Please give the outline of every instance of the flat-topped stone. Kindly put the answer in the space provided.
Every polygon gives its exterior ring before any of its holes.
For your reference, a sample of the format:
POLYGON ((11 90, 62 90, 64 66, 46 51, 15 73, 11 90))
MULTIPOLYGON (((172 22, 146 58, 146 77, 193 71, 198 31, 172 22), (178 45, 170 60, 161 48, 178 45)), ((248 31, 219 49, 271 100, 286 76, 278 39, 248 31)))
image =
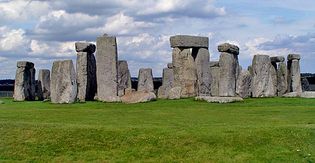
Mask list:
POLYGON ((224 44, 220 44, 218 47, 218 51, 220 52, 224 52, 237 55, 239 54, 239 47, 235 45, 227 43, 223 43, 224 44))
POLYGON ((273 56, 275 57, 270 57, 270 59, 272 63, 283 62, 285 61, 285 57, 281 56, 273 56))
POLYGON ((209 38, 207 37, 195 36, 181 35, 178 35, 170 37, 170 43, 172 48, 179 47, 184 47, 191 48, 195 47, 200 48, 208 48, 209 46, 209 38))
POLYGON ((293 60, 300 60, 301 58, 299 54, 289 54, 287 57, 287 59, 288 61, 293 60))
POLYGON ((226 103, 239 102, 244 100, 240 97, 217 97, 203 96, 199 96, 195 98, 195 100, 200 101, 205 101, 211 103, 226 103))
POLYGON ((75 45, 76 52, 81 52, 94 53, 96 49, 96 46, 94 44, 86 42, 76 42, 75 45))
POLYGON ((219 67, 219 61, 210 61, 209 65, 210 63, 210 67, 219 67))

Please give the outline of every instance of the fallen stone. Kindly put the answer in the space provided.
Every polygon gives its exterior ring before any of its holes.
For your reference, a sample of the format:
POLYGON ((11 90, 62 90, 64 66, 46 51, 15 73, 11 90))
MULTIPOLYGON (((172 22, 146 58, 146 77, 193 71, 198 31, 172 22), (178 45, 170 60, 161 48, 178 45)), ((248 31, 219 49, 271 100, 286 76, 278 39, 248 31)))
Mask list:
POLYGON ((168 93, 168 97, 167 98, 171 100, 180 99, 181 95, 181 87, 174 87, 170 89, 168 93))
POLYGON ((135 103, 140 103, 152 101, 156 100, 156 95, 152 92, 139 91, 136 91, 128 93, 121 97, 121 101, 124 103, 132 104, 135 103))
POLYGON ((239 48, 238 46, 227 43, 225 43, 218 46, 218 51, 220 52, 224 52, 236 55, 240 54, 239 53, 239 48))
POLYGON ((131 89, 132 85, 131 87, 131 77, 130 72, 129 70, 127 61, 121 60, 122 61, 118 61, 118 96, 123 96, 125 94, 125 90, 127 89, 131 89))
POLYGON ((96 46, 94 44, 85 42, 76 42, 75 45, 76 52, 86 52, 90 54, 94 53, 96 49, 96 46))
POLYGON ((195 100, 200 101, 205 101, 211 103, 227 103, 240 102, 244 100, 240 97, 217 97, 203 96, 199 96, 195 98, 195 100))
POLYGON ((315 98, 315 92, 313 91, 307 91, 303 92, 292 92, 284 94, 282 97, 297 98, 295 97, 306 98, 315 98))
POLYGON ((72 60, 65 60, 63 61, 54 61, 53 63, 51 75, 51 82, 50 86, 51 90, 51 102, 54 103, 71 103, 75 102, 77 95, 77 88, 76 75, 72 60))
POLYGON ((236 94, 236 84, 237 68, 238 64, 237 59, 237 55, 232 54, 224 52, 222 52, 220 56, 219 64, 220 66, 220 71, 219 90, 219 96, 224 97, 234 97, 236 94))
POLYGON ((250 72, 246 70, 242 70, 240 74, 238 80, 237 78, 236 87, 236 94, 240 96, 242 98, 246 98, 251 97, 251 84, 252 78, 250 72))
POLYGON ((198 51, 195 61, 196 66, 197 74, 198 96, 210 96, 211 94, 211 77, 209 64, 210 56, 208 49, 204 48, 199 48, 198 51))
POLYGON ((272 63, 283 62, 285 61, 285 57, 281 56, 273 56, 275 57, 270 57, 270 59, 272 63))
POLYGON ((37 95, 39 100, 43 100, 51 98, 50 97, 50 70, 46 69, 41 69, 39 70, 38 81, 38 91, 37 95))
POLYGON ((139 71, 138 82, 138 86, 137 91, 143 91, 150 92, 154 92, 153 77, 152 73, 152 69, 150 68, 141 68, 139 71))
POLYGON ((180 47, 185 48, 195 48, 193 47, 202 48, 208 48, 209 46, 209 38, 207 37, 194 36, 182 35, 178 35, 170 37, 170 43, 172 48, 180 47))
POLYGON ((301 58, 302 57, 298 54, 289 54, 287 58, 288 61, 295 60, 300 60, 301 58))
POLYGON ((31 62, 23 61, 19 61, 21 62, 17 62, 17 68, 16 72, 14 90, 14 94, 13 96, 15 101, 23 101, 28 100, 26 101, 31 101, 35 100, 36 90, 35 71, 34 64, 31 62))

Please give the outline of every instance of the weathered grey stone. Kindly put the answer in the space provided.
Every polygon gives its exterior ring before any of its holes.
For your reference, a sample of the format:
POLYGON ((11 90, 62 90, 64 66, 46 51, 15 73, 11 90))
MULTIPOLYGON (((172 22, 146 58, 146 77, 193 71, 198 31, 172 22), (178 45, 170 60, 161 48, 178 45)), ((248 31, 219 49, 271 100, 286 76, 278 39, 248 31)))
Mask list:
POLYGON ((296 98, 296 97, 307 98, 315 98, 315 92, 313 91, 307 91, 303 92, 292 92, 284 94, 283 97, 296 98))
POLYGON ((168 97, 167 98, 171 100, 180 99, 181 95, 181 87, 174 87, 170 89, 168 93, 168 97))
POLYGON ((196 56, 195 61, 197 73, 198 95, 199 96, 203 95, 204 96, 210 96, 211 94, 211 77, 209 63, 210 59, 210 55, 208 49, 204 48, 199 48, 196 56))
POLYGON ((118 61, 117 48, 116 37, 108 36, 105 35, 97 38, 97 52, 96 56, 97 76, 97 85, 98 99, 99 101, 110 102, 116 102, 120 101, 118 94, 118 70, 117 59, 118 61))
POLYGON ((127 61, 123 60, 120 60, 118 63, 118 94, 119 96, 123 96, 125 94, 125 90, 127 89, 131 89, 131 77, 130 72, 129 70, 127 61))
POLYGON ((239 53, 239 48, 238 46, 227 43, 223 43, 225 44, 220 44, 218 47, 218 51, 220 52, 224 52, 236 55, 240 54, 239 53))
POLYGON ((96 49, 96 46, 94 44, 86 42, 76 42, 75 45, 76 52, 86 52, 90 54, 94 53, 96 49))
POLYGON ((282 63, 279 63, 277 71, 277 88, 278 96, 281 96, 287 92, 287 87, 288 89, 287 82, 287 68, 286 64, 281 62, 282 63))
POLYGON ((77 67, 77 75, 78 93, 77 97, 81 102, 93 100, 96 93, 97 88, 96 73, 96 62, 94 54, 85 52, 78 52, 77 55, 77 63, 76 61, 77 67))
POLYGON ((271 97, 276 96, 277 92, 277 86, 276 71, 274 67, 272 65, 270 59, 268 55, 255 55, 253 59, 252 66, 253 75, 252 82, 252 96, 255 97, 271 97))
POLYGON ((181 97, 192 97, 196 96, 197 88, 197 77, 195 61, 193 56, 192 55, 192 49, 188 49, 174 48, 172 53, 172 57, 174 74, 174 86, 182 87, 181 88, 181 97))
POLYGON ((173 68, 173 64, 172 63, 168 63, 167 66, 167 68, 172 69, 173 68))
POLYGON ((66 60, 62 61, 54 61, 53 63, 51 75, 51 81, 50 85, 51 91, 51 102, 54 103, 71 103, 75 102, 77 94, 77 88, 76 75, 74 67, 72 60, 66 60))
POLYGON ((128 93, 121 97, 121 101, 124 103, 132 104, 133 103, 140 103, 152 101, 156 100, 156 96, 153 92, 139 91, 136 91, 128 93))
POLYGON ((242 98, 246 98, 251 97, 251 85, 252 77, 249 71, 247 70, 242 70, 240 74, 238 80, 237 78, 236 87, 236 94, 240 96, 242 98))
POLYGON ((200 101, 205 101, 211 103, 227 103, 240 102, 244 100, 240 97, 217 97, 203 96, 199 96, 195 98, 195 100, 200 101))
POLYGON ((31 62, 23 61, 19 61, 21 62, 17 62, 17 67, 15 81, 14 90, 14 94, 13 96, 15 101, 22 101, 26 100, 30 101, 35 100, 35 71, 34 64, 31 62))
POLYGON ((158 98, 165 99, 169 98, 168 97, 169 92, 172 87, 173 87, 174 83, 174 74, 173 69, 168 68, 164 68, 163 71, 162 81, 162 85, 163 86, 159 87, 158 92, 158 98))
POLYGON ((210 66, 211 67, 219 67, 219 61, 211 61, 209 62, 210 66))
POLYGON ((232 97, 236 95, 236 80, 238 64, 237 60, 237 55, 232 54, 228 53, 222 52, 220 56, 219 64, 220 66, 220 71, 219 90, 219 96, 224 97, 232 97))
POLYGON ((170 43, 172 48, 178 47, 185 48, 191 48, 195 47, 200 48, 208 48, 209 46, 209 38, 207 37, 194 36, 182 35, 178 35, 170 37, 170 43))
POLYGON ((38 95, 38 100, 42 100, 49 99, 50 97, 50 70, 46 69, 41 69, 39 70, 38 79, 38 90, 37 97, 38 95))
POLYGON ((301 82, 302 86, 302 90, 303 92, 306 91, 310 91, 311 90, 309 82, 306 77, 302 77, 301 82))
POLYGON ((295 55, 291 54, 288 57, 288 63, 287 67, 288 75, 288 92, 302 92, 301 79, 300 72, 300 68, 299 59, 297 59, 299 55, 295 55))
POLYGON ((142 68, 139 70, 138 81, 138 86, 137 91, 143 91, 150 92, 154 92, 153 77, 152 73, 152 69, 150 68, 142 68))
POLYGON ((272 63, 283 62, 285 61, 285 57, 281 56, 273 56, 275 57, 270 57, 270 59, 272 63))
POLYGON ((220 69, 219 64, 211 65, 210 63, 211 68, 210 66, 211 83, 211 96, 219 96, 219 90, 220 74, 220 69))
POLYGON ((295 60, 300 60, 301 58, 299 54, 289 54, 287 58, 288 61, 295 60))

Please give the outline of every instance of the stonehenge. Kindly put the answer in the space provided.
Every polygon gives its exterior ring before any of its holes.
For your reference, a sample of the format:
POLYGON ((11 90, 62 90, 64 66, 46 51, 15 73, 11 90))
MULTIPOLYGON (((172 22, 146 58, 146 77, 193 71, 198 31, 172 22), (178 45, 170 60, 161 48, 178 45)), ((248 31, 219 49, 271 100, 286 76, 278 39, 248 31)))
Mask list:
POLYGON ((135 103, 146 102, 156 100, 157 97, 161 99, 176 99, 193 97, 197 100, 222 103, 241 101, 245 98, 276 97, 274 96, 314 98, 314 94, 309 92, 301 92, 307 90, 307 81, 302 80, 305 87, 302 88, 300 72, 300 55, 296 54, 289 54, 285 63, 286 58, 282 56, 254 55, 252 63, 247 70, 243 70, 239 63, 238 57, 240 50, 238 46, 227 43, 219 44, 217 49, 220 54, 219 61, 210 61, 209 44, 209 39, 206 37, 182 35, 178 35, 170 37, 170 46, 172 49, 172 63, 168 63, 163 70, 162 79, 162 85, 154 84, 152 68, 140 68, 138 72, 138 80, 131 78, 130 71, 126 60, 118 60, 117 40, 115 36, 108 36, 106 34, 97 38, 96 45, 86 42, 75 42, 75 49, 77 54, 76 65, 76 70, 71 60, 54 61, 51 70, 40 68, 37 81, 35 81, 35 68, 33 63, 25 61, 17 62, 16 78, 14 92, 14 101, 37 100, 46 100, 50 99, 52 103, 73 103, 77 101, 82 102, 96 100, 103 102, 112 102, 135 103))
POLYGON ((23 100, 31 101, 35 100, 35 70, 34 65, 32 62, 24 61, 21 61, 17 62, 17 68, 16 72, 14 89, 14 93, 13 97, 15 101, 25 101, 23 100))

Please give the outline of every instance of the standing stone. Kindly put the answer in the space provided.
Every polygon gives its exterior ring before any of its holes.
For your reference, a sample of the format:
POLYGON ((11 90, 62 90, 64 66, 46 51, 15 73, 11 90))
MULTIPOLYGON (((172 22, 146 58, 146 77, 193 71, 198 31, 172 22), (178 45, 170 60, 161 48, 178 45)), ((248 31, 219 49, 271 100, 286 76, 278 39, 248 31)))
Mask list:
POLYGON ((152 69, 150 68, 142 68, 139 70, 138 83, 138 87, 137 91, 150 92, 154 92, 153 77, 152 73, 152 69))
POLYGON ((167 99, 168 98, 169 92, 173 86, 174 84, 174 76, 173 69, 167 68, 165 68, 163 69, 162 86, 159 87, 158 92, 158 98, 165 99, 167 99))
POLYGON ((251 84, 252 78, 251 73, 247 70, 242 70, 238 77, 236 85, 237 85, 236 88, 236 93, 242 98, 246 98, 251 97, 251 84))
POLYGON ((281 96, 287 93, 287 87, 288 89, 287 82, 287 67, 285 63, 284 62, 280 62, 282 63, 279 63, 277 71, 277 82, 278 82, 277 84, 278 96, 281 96))
POLYGON ((198 96, 202 96, 200 95, 206 96, 210 96, 211 94, 211 79, 209 63, 210 59, 210 55, 208 49, 204 48, 199 48, 198 51, 195 61, 197 72, 197 76, 198 92, 198 96))
POLYGON ((16 72, 14 90, 14 94, 13 96, 15 101, 23 101, 25 100, 30 101, 35 100, 35 71, 34 64, 31 62, 23 61, 19 61, 21 62, 17 62, 17 68, 16 72))
POLYGON ((118 94, 119 96, 123 96, 125 94, 125 90, 127 89, 131 89, 132 85, 131 87, 131 77, 130 72, 129 70, 127 61, 121 60, 122 61, 118 61, 118 94))
POLYGON ((276 77, 276 71, 272 65, 270 59, 268 55, 255 55, 253 59, 252 66, 253 75, 252 82, 252 96, 255 97, 272 97, 276 95, 277 93, 277 89, 276 84, 274 78, 275 75, 276 77))
POLYGON ((210 67, 211 83, 211 96, 215 96, 215 97, 219 96, 219 89, 220 75, 220 71, 219 62, 217 61, 213 61, 215 62, 210 62, 210 67))
POLYGON ((92 51, 90 52, 78 52, 77 55, 77 75, 78 91, 78 95, 77 97, 81 102, 93 100, 96 93, 97 86, 96 77, 96 62, 95 57, 92 51))
POLYGON ((75 102, 77 94, 77 88, 76 75, 74 67, 72 60, 65 60, 63 61, 57 61, 53 62, 52 70, 51 75, 51 82, 50 86, 51 90, 51 102, 54 103, 71 103, 75 102))
POLYGON ((38 79, 38 99, 41 100, 49 99, 50 97, 50 70, 46 69, 41 69, 39 70, 38 79))
POLYGON ((300 55, 296 54, 289 54, 287 59, 288 61, 287 67, 288 71, 288 92, 296 92, 301 93, 302 91, 301 81, 300 70, 299 59, 300 61, 300 55))
POLYGON ((97 74, 97 92, 98 100, 106 102, 115 102, 120 101, 118 94, 118 67, 117 62, 118 58, 117 53, 117 48, 116 37, 115 37, 104 35, 105 36, 98 37, 97 40, 97 52, 96 56, 97 74))
POLYGON ((174 85, 180 87, 181 87, 181 97, 192 97, 196 96, 197 88, 197 72, 195 61, 193 56, 192 55, 192 49, 184 49, 175 47, 173 50, 172 56, 174 75, 174 85))
POLYGON ((306 91, 310 91, 311 90, 309 82, 307 78, 308 77, 302 77, 301 82, 302 86, 302 90, 303 92, 306 91))

